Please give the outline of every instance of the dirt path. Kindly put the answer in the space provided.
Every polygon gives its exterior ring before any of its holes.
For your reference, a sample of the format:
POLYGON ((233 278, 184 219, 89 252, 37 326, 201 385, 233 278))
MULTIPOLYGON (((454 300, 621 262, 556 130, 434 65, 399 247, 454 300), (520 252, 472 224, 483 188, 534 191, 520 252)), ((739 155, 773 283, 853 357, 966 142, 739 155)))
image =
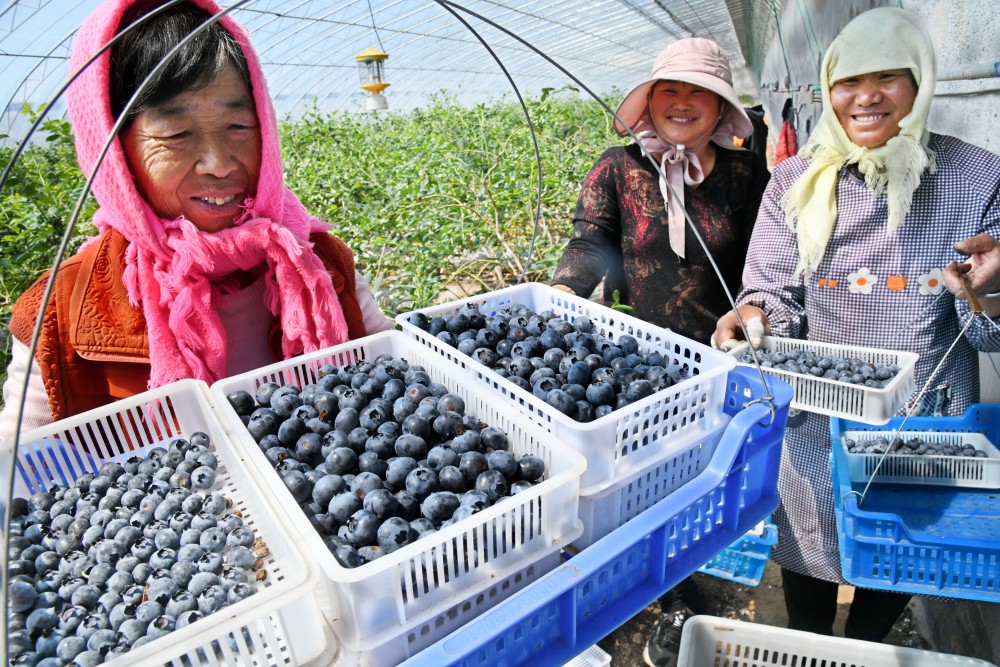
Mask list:
MULTIPOLYGON (((750 587, 700 573, 694 575, 702 592, 709 613, 716 616, 782 627, 787 625, 778 567, 768 561, 760 586, 750 587)), ((611 667, 639 667, 643 665, 642 653, 646 641, 659 621, 659 605, 655 602, 597 644, 611 656, 611 667)), ((886 640, 889 644, 919 648, 928 648, 927 644, 915 629, 909 608, 907 608, 886 640)), ((848 606, 853 594, 853 587, 843 586, 840 592, 840 605, 835 631, 841 636, 848 606)))

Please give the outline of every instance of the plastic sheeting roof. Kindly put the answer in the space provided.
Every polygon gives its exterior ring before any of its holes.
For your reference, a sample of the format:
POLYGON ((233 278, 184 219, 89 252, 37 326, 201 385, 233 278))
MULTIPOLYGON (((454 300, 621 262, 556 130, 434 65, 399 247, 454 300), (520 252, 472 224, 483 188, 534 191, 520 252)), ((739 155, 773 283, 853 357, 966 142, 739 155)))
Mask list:
MULTIPOLYGON (((223 0, 223 7, 239 5, 232 14, 250 29, 254 46, 260 55, 279 115, 297 116, 305 110, 361 110, 364 103, 354 56, 367 48, 377 47, 389 54, 385 78, 390 109, 405 110, 420 106, 432 94, 444 89, 464 103, 488 102, 513 92, 497 63, 475 35, 441 4, 432 0, 351 0, 343 3, 325 0, 223 0)), ((545 87, 558 88, 573 82, 526 45, 459 8, 465 8, 502 26, 552 58, 597 93, 629 88, 644 80, 659 49, 681 37, 700 36, 714 39, 729 53, 734 70, 745 65, 727 0, 460 0, 451 5, 495 51, 523 93, 537 93, 545 87)), ((37 105, 47 100, 68 77, 67 60, 76 27, 101 0, 8 0, 0 11, 0 100, 6 105, 0 131, 17 138, 16 114, 25 102, 37 105)), ((62 113, 61 103, 54 105, 53 113, 62 113)))

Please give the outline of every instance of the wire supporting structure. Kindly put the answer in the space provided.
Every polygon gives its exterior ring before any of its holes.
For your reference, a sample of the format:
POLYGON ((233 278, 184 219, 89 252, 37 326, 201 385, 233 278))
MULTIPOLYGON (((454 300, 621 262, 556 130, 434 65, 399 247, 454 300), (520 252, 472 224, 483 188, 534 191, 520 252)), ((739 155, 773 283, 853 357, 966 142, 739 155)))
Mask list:
MULTIPOLYGON (((468 13, 496 28, 528 47, 578 85, 623 127, 634 142, 639 143, 639 138, 630 126, 626 123, 592 90, 580 79, 545 53, 502 26, 465 8, 468 13)), ((724 279, 721 271, 697 226, 685 208, 683 212, 688 226, 694 234, 714 271, 735 314, 746 341, 751 339, 745 323, 736 305, 735 300, 724 279)), ((766 376, 761 366, 755 350, 751 347, 756 369, 766 390, 766 394, 761 400, 768 402, 773 418, 775 409, 766 376)), ((663 173, 661 166, 646 150, 643 151, 673 198, 678 196, 663 173)), ((449 0, 434 0, 447 5, 458 6, 449 0)))
MULTIPOLYGON (((48 278, 39 309, 39 313, 44 313, 51 298, 59 268, 65 255, 71 237, 90 192, 93 181, 111 145, 117 137, 129 114, 152 78, 166 67, 172 57, 188 43, 242 4, 253 0, 239 0, 234 4, 208 19, 171 49, 153 69, 125 105, 103 146, 79 196, 55 256, 52 269, 48 278)), ((2 556, 6 572, 7 566, 10 513, 12 508, 16 463, 31 367, 35 362, 35 357, 44 319, 39 317, 35 324, 29 346, 28 364, 21 390, 11 456, 11 467, 7 470, 6 487, 2 516, 2 556)), ((121 32, 80 68, 61 91, 60 95, 90 66, 125 34, 127 30, 121 32)), ((155 15, 185 0, 168 0, 168 2, 146 16, 146 20, 155 15)), ((8 646, 7 624, 4 622, 0 635, 5 652, 8 646)), ((6 593, 7 587, 3 586, 1 601, 6 609, 7 602, 6 593)), ((143 21, 137 21, 132 25, 140 25, 143 21)), ((10 169, 16 160, 12 159, 10 169)), ((4 181, 0 181, 1 189, 4 181)))
MULTIPOLYGON (((125 118, 146 86, 148 78, 129 101, 100 152, 95 168, 88 177, 77 201, 56 253, 44 294, 40 310, 44 311, 50 299, 60 263, 65 256, 69 241, 81 214, 95 176, 107 152, 122 126, 125 118)), ((509 36, 542 58, 574 82, 625 127, 626 125, 608 105, 589 86, 543 51, 502 25, 476 12, 448 0, 433 0, 439 5, 451 12, 458 18, 457 11, 462 11, 509 36)), ((541 211, 542 179, 541 160, 533 124, 520 92, 506 67, 493 50, 467 22, 461 21, 490 52, 514 88, 526 117, 531 133, 538 169, 538 193, 533 234, 518 282, 524 279, 537 236, 541 211)), ((127 31, 123 31, 88 62, 59 89, 39 115, 0 177, 0 190, 7 181, 18 158, 34 133, 44 120, 46 113, 63 94, 82 71, 104 53, 127 31)), ((205 23, 171 50, 149 75, 157 74, 169 59, 188 41, 221 18, 255 0, 238 0, 205 23)), ((735 301, 724 281, 721 272, 689 214, 685 211, 685 220, 693 231, 722 285, 728 299, 735 311, 735 301)), ((27 373, 21 390, 19 410, 15 435, 15 447, 20 435, 28 383, 27 373)), ((40 337, 41 323, 37 322, 29 348, 29 373, 40 337)), ((148 17, 166 9, 184 0, 169 0, 148 17)), ((661 166, 647 154, 657 173, 662 176, 661 166)), ((14 471, 11 467, 8 489, 12 494, 14 471)), ((635 142, 639 140, 629 127, 627 132, 635 142)), ((745 325, 736 311, 745 335, 749 338, 745 325)), ((762 381, 766 384, 766 378, 757 363, 762 381)))

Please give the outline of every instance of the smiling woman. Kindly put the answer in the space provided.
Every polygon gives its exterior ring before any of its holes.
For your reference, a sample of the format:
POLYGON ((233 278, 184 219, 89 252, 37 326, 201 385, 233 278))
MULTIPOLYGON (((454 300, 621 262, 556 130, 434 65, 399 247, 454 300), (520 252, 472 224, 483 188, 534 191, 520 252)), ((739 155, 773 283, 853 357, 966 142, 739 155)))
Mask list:
POLYGON ((68 105, 80 163, 86 174, 96 170, 92 189, 100 207, 93 219, 100 233, 56 271, 52 298, 43 311, 42 298, 49 276, 44 274, 15 304, 11 325, 14 341, 0 422, 0 435, 10 435, 16 426, 22 383, 28 378, 24 424, 28 429, 184 378, 210 381, 392 327, 374 302, 366 281, 356 272, 351 250, 328 232, 329 224, 312 217, 284 184, 275 116, 259 64, 242 28, 228 17, 203 26, 220 8, 209 0, 195 0, 165 8, 155 0, 108 0, 90 15, 78 32, 70 67, 79 68, 122 29, 130 30, 80 76, 69 91, 68 105), (38 320, 43 321, 35 363, 28 376, 29 343, 38 320), (97 170, 104 144, 122 113, 122 128, 97 170), (177 46, 176 55, 159 64, 177 46))
POLYGON ((853 143, 868 149, 882 146, 899 132, 900 122, 912 111, 917 92, 917 84, 909 69, 895 69, 885 71, 871 72, 845 78, 834 82, 830 89, 830 102, 839 123, 853 143))
MULTIPOLYGON (((821 69, 823 117, 799 155, 780 162, 765 193, 748 253, 738 305, 743 319, 758 317, 777 336, 919 353, 915 374, 918 387, 936 386, 939 414, 958 415, 979 399, 977 351, 1000 351, 998 325, 972 315, 960 287, 960 273, 967 273, 987 315, 1000 315, 998 299, 987 296, 1000 282, 1000 157, 955 138, 929 132, 927 124, 936 78, 936 60, 930 33, 917 16, 891 7, 864 12, 847 25, 829 47, 821 69)), ((778 483, 781 504, 774 515, 779 537, 771 558, 781 566, 783 592, 791 628, 831 635, 842 577, 830 466, 830 423, 824 415, 803 413, 787 423, 778 483)), ((856 588, 844 631, 847 637, 881 642, 907 603, 909 595, 856 588)), ((742 336, 734 312, 721 318, 713 338, 723 347, 742 336)), ((900 412, 920 414, 912 403, 900 412)))
MULTIPOLYGON (((754 129, 733 88, 728 57, 714 41, 692 37, 671 43, 659 53, 648 79, 628 93, 616 113, 640 141, 605 151, 585 179, 574 216, 573 234, 553 276, 555 286, 587 297, 603 279, 605 301, 626 304, 642 319, 706 343, 718 317, 730 308, 725 290, 737 291, 745 253, 764 187, 769 177, 766 166, 754 153, 736 146, 732 138, 750 136, 754 129), (718 278, 694 231, 687 226, 686 211, 721 270, 723 281, 718 278)), ((617 119, 614 128, 623 137, 628 131, 617 119)))
POLYGON ((160 216, 166 218, 184 217, 202 231, 213 232, 232 226, 247 198, 254 196, 260 169, 261 151, 260 128, 249 91, 237 69, 231 64, 203 88, 178 94, 166 102, 153 105, 137 114, 121 137, 125 153, 140 192, 160 216))

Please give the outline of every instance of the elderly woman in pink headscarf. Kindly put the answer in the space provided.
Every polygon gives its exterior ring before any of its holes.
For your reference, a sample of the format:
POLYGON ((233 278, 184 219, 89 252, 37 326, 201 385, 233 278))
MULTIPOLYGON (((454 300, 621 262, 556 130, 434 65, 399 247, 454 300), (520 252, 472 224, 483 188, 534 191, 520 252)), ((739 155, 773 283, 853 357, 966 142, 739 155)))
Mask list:
MULTIPOLYGON (((734 136, 749 137, 754 129, 734 90, 727 57, 717 44, 707 39, 695 38, 674 41, 658 55, 648 80, 629 92, 616 114, 640 138, 638 143, 606 149, 585 179, 574 216, 573 234, 553 276, 553 285, 587 297, 603 279, 605 301, 610 302, 617 290, 619 302, 631 306, 637 317, 707 343, 717 319, 731 307, 720 282, 683 214, 686 210, 719 265, 731 293, 738 291, 746 250, 763 191, 770 176, 764 163, 752 152, 734 145, 734 136), (650 158, 661 167, 661 178, 650 158)), ((616 120, 615 129, 623 137, 627 129, 616 120)))
POLYGON ((48 308, 40 312, 47 273, 16 302, 11 324, 14 346, 0 423, 0 435, 13 432, 34 324, 42 318, 41 336, 28 382, 24 427, 31 428, 187 377, 208 382, 392 327, 375 303, 365 280, 356 272, 352 251, 328 232, 328 224, 311 216, 283 182, 276 120, 259 63, 243 29, 228 16, 194 36, 161 68, 156 67, 172 48, 221 9, 209 0, 196 0, 164 9, 158 1, 108 0, 90 15, 78 33, 70 66, 74 72, 123 29, 129 32, 89 67, 69 90, 68 104, 81 168, 89 175, 98 165, 101 151, 120 114, 126 117, 94 179, 93 191, 100 207, 93 220, 101 234, 59 267, 48 308))

